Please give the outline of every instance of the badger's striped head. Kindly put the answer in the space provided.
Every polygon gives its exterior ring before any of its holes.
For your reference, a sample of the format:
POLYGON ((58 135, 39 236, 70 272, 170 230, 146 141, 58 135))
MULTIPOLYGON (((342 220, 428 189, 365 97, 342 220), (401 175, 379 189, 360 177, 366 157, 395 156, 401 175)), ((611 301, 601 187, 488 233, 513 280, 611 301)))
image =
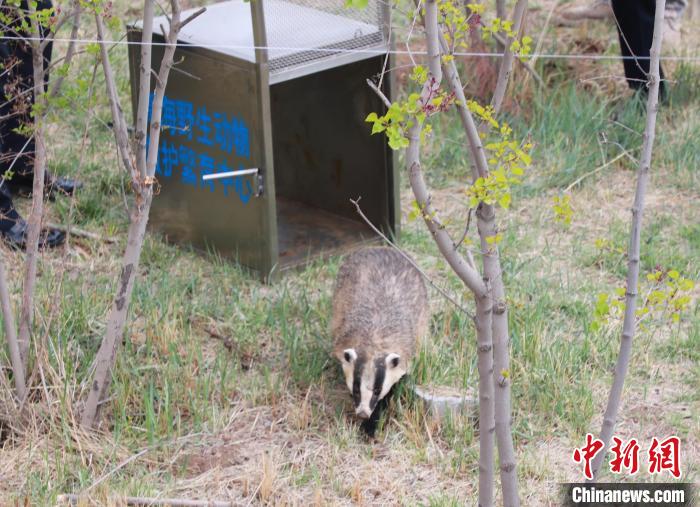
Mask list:
POLYGON ((392 387, 406 372, 405 363, 398 354, 394 353, 381 354, 374 357, 368 357, 363 354, 358 354, 355 349, 350 348, 343 351, 341 361, 348 389, 352 392, 356 415, 363 419, 368 419, 379 401, 385 397, 392 387))

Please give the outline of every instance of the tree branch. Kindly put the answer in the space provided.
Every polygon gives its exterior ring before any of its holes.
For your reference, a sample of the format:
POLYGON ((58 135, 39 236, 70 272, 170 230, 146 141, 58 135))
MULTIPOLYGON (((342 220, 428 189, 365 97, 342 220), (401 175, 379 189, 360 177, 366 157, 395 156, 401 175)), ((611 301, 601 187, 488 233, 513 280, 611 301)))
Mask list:
MULTIPOLYGON (((496 112, 500 111, 501 106, 506 92, 513 63, 514 55, 510 48, 514 39, 513 37, 508 37, 505 44, 505 50, 500 67, 495 90, 492 99, 491 104, 496 112)), ((518 0, 515 6, 513 14, 513 30, 517 36, 520 32, 522 22, 527 6, 527 0, 518 0)))

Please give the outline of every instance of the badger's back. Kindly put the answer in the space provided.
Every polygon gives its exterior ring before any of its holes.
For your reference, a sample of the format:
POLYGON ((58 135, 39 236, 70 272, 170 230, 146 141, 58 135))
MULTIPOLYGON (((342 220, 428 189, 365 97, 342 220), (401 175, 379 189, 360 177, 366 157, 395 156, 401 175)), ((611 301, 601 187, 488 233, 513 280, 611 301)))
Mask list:
POLYGON ((427 295, 425 285, 419 271, 398 252, 389 248, 375 247, 358 250, 347 257, 339 270, 333 300, 333 311, 331 330, 334 340, 334 355, 340 359, 343 350, 350 348, 371 352, 400 352, 407 359, 414 355, 417 339, 425 334, 427 326, 427 295))

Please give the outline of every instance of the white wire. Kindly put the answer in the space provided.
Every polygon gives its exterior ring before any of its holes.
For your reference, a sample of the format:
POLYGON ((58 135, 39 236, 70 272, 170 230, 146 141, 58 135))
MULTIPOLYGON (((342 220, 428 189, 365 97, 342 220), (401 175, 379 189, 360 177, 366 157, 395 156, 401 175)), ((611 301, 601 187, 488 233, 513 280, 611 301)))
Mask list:
MULTIPOLYGON (((217 44, 196 44, 181 41, 177 44, 184 48, 226 49, 253 50, 310 51, 318 52, 358 54, 365 54, 384 55, 388 53, 398 55, 404 54, 409 55, 427 55, 427 51, 391 50, 376 48, 353 49, 337 48, 270 46, 217 44)), ((647 60, 651 57, 590 54, 542 53, 523 55, 528 58, 591 60, 622 60, 626 59, 647 60)), ((53 38, 52 42, 63 43, 75 43, 88 44, 103 43, 111 45, 138 45, 149 44, 139 41, 113 40, 100 41, 96 39, 64 38, 53 38)), ((493 52, 454 52, 453 56, 484 57, 503 57, 503 53, 493 52)), ((661 56, 661 60, 674 61, 690 61, 695 62, 700 61, 700 56, 669 56, 661 56)), ((36 37, 0 36, 0 40, 18 40, 29 41, 36 40, 40 41, 45 39, 36 37)), ((175 44, 164 42, 151 42, 152 46, 170 46, 175 44)))

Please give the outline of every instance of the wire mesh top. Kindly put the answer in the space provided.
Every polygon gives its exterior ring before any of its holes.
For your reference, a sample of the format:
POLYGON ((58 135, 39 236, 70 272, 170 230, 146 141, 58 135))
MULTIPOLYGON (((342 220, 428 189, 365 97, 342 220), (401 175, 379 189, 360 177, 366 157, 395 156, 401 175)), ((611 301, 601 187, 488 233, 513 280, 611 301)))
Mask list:
POLYGON ((383 41, 382 28, 383 24, 381 6, 378 0, 370 0, 366 9, 345 8, 343 0, 267 0, 263 2, 266 29, 267 45, 273 48, 289 48, 283 51, 270 48, 269 61, 271 73, 294 66, 333 55, 333 49, 344 51, 377 45, 383 41), (308 48, 317 48, 323 51, 315 51, 308 48))
MULTIPOLYGON (((352 50, 376 46, 384 42, 381 0, 369 0, 366 9, 345 8, 345 0, 263 0, 269 66, 271 75, 313 62, 327 62, 329 68, 338 65, 332 60, 352 50)), ((231 0, 207 6, 207 11, 182 29, 179 40, 191 44, 208 47, 213 50, 255 63, 255 48, 250 4, 241 0, 231 0)), ((161 26, 168 26, 167 18, 163 16, 154 19, 154 32, 161 33, 161 26)), ((183 19, 198 9, 192 9, 182 13, 183 19)))

